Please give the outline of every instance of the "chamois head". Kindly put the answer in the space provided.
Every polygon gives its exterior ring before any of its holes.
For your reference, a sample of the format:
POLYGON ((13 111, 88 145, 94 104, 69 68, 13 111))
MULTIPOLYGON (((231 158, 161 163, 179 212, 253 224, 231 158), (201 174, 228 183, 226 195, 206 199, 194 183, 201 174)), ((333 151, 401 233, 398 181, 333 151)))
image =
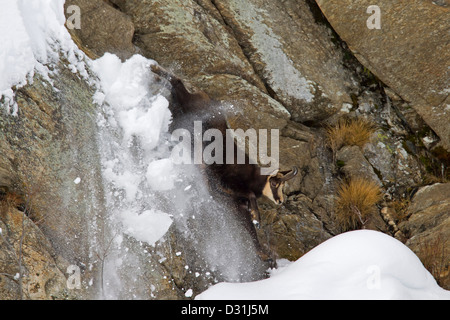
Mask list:
POLYGON ((267 177, 266 183, 263 190, 263 195, 264 195, 276 204, 280 204, 284 202, 283 189, 285 182, 292 179, 297 175, 298 171, 297 167, 294 166, 291 171, 285 171, 281 172, 277 171, 267 177))

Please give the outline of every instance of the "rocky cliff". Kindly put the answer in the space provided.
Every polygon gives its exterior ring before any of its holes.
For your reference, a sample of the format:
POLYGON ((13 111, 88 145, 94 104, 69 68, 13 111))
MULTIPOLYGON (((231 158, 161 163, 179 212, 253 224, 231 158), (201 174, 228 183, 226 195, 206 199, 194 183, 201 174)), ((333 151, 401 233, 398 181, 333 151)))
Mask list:
MULTIPOLYGON (((187 83, 191 91, 202 90, 215 99, 238 110, 227 118, 231 128, 280 129, 280 168, 300 167, 300 174, 286 185, 287 202, 279 208, 261 198, 262 219, 258 237, 276 258, 295 260, 322 242, 348 229, 363 228, 385 232, 402 241, 416 253, 442 287, 449 289, 450 179, 449 37, 450 5, 447 1, 418 1, 417 5, 381 1, 381 29, 369 29, 367 25, 369 1, 341 1, 338 6, 330 1, 294 0, 279 1, 259 0, 108 0, 67 0, 65 6, 76 5, 81 9, 81 29, 70 30, 74 40, 90 58, 95 59, 110 51, 125 60, 137 53, 154 60, 187 83), (355 224, 343 227, 337 203, 343 198, 343 184, 360 177, 375 183, 381 196, 367 204, 367 211, 357 207, 355 224), (362 119, 371 124, 368 129, 361 125, 345 136, 342 130, 362 119), (338 137, 368 135, 359 142, 338 137)), ((109 239, 101 224, 105 219, 105 208, 96 135, 96 106, 93 102, 94 88, 85 78, 71 71, 66 61, 61 60, 52 86, 37 74, 33 82, 15 90, 19 117, 9 116, 6 106, 0 108, 0 257, 0 297, 10 299, 92 298, 101 285, 88 285, 101 272, 109 239), (66 284, 68 264, 82 265, 83 291, 68 290, 66 284), (93 242, 103 250, 92 250, 93 242), (78 178, 88 183, 72 183, 78 178)), ((144 267, 141 286, 130 284, 129 291, 139 290, 139 297, 159 299, 189 299, 188 288, 196 294, 221 278, 219 273, 201 277, 185 266, 203 266, 201 257, 189 255, 193 249, 178 229, 172 227, 164 241, 144 248, 132 239, 124 240, 141 252, 136 257, 144 267)), ((265 265, 253 261, 255 267, 249 278, 264 278, 265 265)), ((365 197, 356 191, 356 198, 365 197)))

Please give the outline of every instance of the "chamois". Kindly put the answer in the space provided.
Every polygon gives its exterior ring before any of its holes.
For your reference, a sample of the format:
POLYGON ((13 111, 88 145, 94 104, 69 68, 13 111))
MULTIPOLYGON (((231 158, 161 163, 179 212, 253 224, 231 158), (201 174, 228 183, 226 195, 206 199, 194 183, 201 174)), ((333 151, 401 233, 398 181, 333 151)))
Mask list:
MULTIPOLYGON (((234 144, 234 154, 235 160, 233 164, 213 164, 204 166, 211 190, 230 196, 240 211, 244 211, 244 215, 239 212, 239 217, 250 234, 254 242, 260 256, 264 260, 271 260, 262 248, 258 240, 256 229, 259 225, 260 217, 257 199, 264 196, 279 205, 284 201, 283 188, 285 182, 295 177, 298 172, 297 166, 288 171, 281 172, 277 171, 269 175, 262 175, 260 166, 250 163, 247 153, 244 164, 237 164, 237 145, 234 144)), ((183 128, 191 131, 194 121, 202 120, 203 130, 212 129, 217 129, 221 131, 224 140, 226 136, 227 123, 224 111, 220 109, 220 104, 212 99, 204 92, 190 93, 186 88, 181 79, 171 74, 157 65, 152 65, 151 70, 156 74, 170 81, 172 98, 171 109, 173 119, 171 130, 183 128)), ((226 148, 223 149, 225 159, 226 148)))

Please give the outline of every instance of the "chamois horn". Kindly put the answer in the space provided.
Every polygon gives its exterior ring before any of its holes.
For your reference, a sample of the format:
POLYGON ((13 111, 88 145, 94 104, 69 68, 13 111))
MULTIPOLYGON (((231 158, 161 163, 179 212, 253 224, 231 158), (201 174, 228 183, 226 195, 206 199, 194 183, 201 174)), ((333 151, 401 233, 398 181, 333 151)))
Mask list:
POLYGON ((291 171, 283 176, 280 180, 282 181, 280 182, 285 182, 292 179, 296 176, 298 172, 298 168, 295 166, 293 166, 291 171))

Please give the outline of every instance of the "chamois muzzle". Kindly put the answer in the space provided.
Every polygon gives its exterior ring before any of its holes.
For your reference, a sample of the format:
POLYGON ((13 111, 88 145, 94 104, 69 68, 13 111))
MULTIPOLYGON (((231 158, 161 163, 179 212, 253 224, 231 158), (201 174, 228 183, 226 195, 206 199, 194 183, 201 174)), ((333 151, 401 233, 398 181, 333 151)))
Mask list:
POLYGON ((298 172, 298 168, 295 166, 293 166, 292 170, 281 178, 281 182, 285 182, 292 179, 296 176, 298 172))

